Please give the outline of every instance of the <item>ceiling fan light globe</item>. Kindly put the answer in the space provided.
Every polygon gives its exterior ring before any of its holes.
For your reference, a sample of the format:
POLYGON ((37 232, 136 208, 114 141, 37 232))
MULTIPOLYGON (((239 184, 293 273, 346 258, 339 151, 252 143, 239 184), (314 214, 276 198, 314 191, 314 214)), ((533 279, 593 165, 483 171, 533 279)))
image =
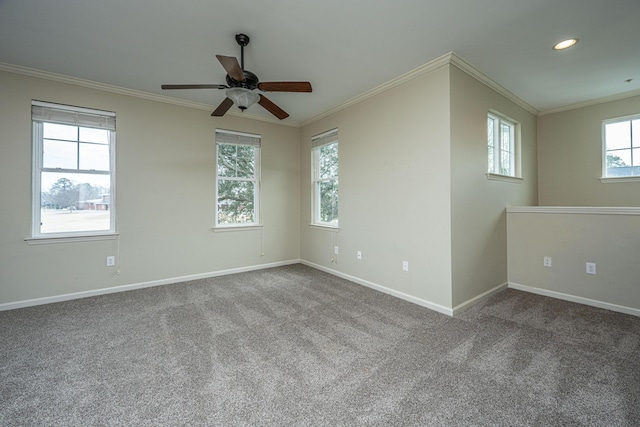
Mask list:
POLYGON ((239 87, 233 87, 226 90, 226 96, 233 101, 235 105, 243 111, 248 108, 259 100, 259 95, 251 90, 245 88, 239 87))

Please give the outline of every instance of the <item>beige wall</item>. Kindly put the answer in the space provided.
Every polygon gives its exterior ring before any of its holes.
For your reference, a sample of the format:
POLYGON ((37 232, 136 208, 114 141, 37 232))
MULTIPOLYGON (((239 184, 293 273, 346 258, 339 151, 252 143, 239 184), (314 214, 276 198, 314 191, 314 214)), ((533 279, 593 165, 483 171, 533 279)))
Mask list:
POLYGON ((451 69, 451 217, 452 283, 454 307, 507 282, 506 218, 505 207, 509 205, 537 205, 536 124, 535 116, 453 65, 451 69), (521 137, 522 181, 517 183, 492 180, 487 179, 487 114, 490 109, 497 111, 520 123, 521 137))
POLYGON ((235 117, 211 118, 209 112, 8 73, 0 72, 0 225, 0 304, 38 298, 212 272, 299 259, 299 240, 300 197, 299 184, 300 132, 298 128, 235 117), (113 111, 117 113, 117 216, 120 235, 120 275, 116 275, 116 268, 105 268, 105 257, 117 253, 117 240, 39 245, 28 245, 24 240, 30 234, 31 202, 31 139, 30 104, 32 99, 113 111), (214 134, 217 127, 262 135, 262 208, 264 224, 264 242, 260 231, 214 233, 215 140, 214 134))
POLYGON ((638 97, 537 117, 452 65, 443 65, 400 85, 300 128, 231 116, 211 119, 209 112, 8 73, 0 73, 0 199, 2 203, 0 214, 0 303, 156 281, 300 259, 311 264, 413 300, 452 309, 506 282, 507 273, 518 254, 507 254, 506 205, 544 205, 639 206, 640 196, 633 184, 603 184, 599 182, 601 155, 600 125, 604 119, 637 113, 638 97), (29 246, 24 240, 30 233, 31 149, 30 101, 35 99, 117 112, 117 163, 119 240, 29 246), (215 165, 214 136, 215 127, 262 134, 262 195, 263 231, 213 233, 215 165), (338 127, 340 142, 340 231, 328 231, 311 226, 310 140, 313 135, 338 127), (522 183, 495 181, 486 179, 486 113, 490 108, 521 122, 522 183), (105 265, 105 256, 119 253, 121 275, 105 265), (410 272, 402 272, 402 260, 410 261, 410 272), (340 255, 333 255, 333 245, 340 247, 340 255), (356 250, 363 252, 363 260, 356 260, 356 250))
POLYGON ((301 258, 308 262, 344 274, 349 275, 419 300, 451 308, 450 194, 449 127, 449 66, 444 66, 392 89, 303 127, 300 158, 301 170, 301 258), (336 233, 310 227, 311 179, 310 141, 312 136, 337 127, 339 134, 340 189, 340 231, 336 233), (333 245, 337 242, 341 253, 331 262, 333 245), (409 261, 409 272, 402 272, 402 260, 409 261), (363 260, 356 260, 356 250, 362 251, 363 260))
POLYGON ((626 116, 640 113, 640 95, 624 99, 542 116, 538 117, 539 205, 544 206, 640 206, 640 193, 638 183, 602 183, 599 179, 602 174, 602 120, 626 116))
POLYGON ((640 236, 640 216, 638 212, 625 214, 611 214, 593 213, 593 209, 585 208, 584 212, 563 212, 542 207, 538 208, 518 208, 521 212, 508 212, 509 283, 516 287, 526 287, 532 291, 625 312, 640 316, 640 265, 638 259, 640 236), (586 274, 586 262, 596 263, 596 275, 586 274), (546 255, 552 257, 552 268, 543 267, 543 259, 546 255))
POLYGON ((634 314, 640 315, 640 294, 637 255, 640 249, 640 218, 636 215, 602 215, 553 211, 554 207, 580 207, 589 213, 589 207, 629 207, 640 206, 640 183, 602 183, 599 179, 602 174, 602 120, 640 113, 640 95, 623 99, 541 116, 537 119, 538 139, 538 196, 540 208, 508 214, 508 269, 510 286, 634 314), (586 262, 596 262, 597 275, 586 275, 586 262), (552 256, 552 268, 543 267, 542 256, 552 256))

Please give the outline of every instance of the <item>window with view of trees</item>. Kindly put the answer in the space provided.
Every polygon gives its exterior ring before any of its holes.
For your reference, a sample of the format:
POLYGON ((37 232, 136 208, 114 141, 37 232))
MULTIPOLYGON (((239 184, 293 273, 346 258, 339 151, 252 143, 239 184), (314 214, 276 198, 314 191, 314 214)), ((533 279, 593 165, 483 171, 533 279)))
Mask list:
POLYGON ((228 226, 250 226, 259 224, 259 190, 260 136, 228 131, 216 130, 217 162, 217 181, 216 190, 217 196, 216 225, 221 227, 228 226))
POLYGON ((331 226, 336 227, 338 223, 338 136, 337 130, 333 130, 312 138, 312 159, 313 187, 312 191, 313 197, 313 213, 312 224, 331 226))
POLYGON ((517 162, 516 155, 516 123, 509 120, 496 114, 489 113, 487 121, 488 141, 488 173, 493 174, 515 177, 517 176, 516 166, 517 162))
POLYGON ((603 123, 604 152, 603 177, 640 177, 640 115, 636 116, 619 119, 614 119, 603 123))
POLYGON ((33 150, 33 205, 32 234, 33 238, 88 236, 115 233, 114 191, 115 187, 114 165, 115 143, 115 113, 70 106, 32 101, 33 150))

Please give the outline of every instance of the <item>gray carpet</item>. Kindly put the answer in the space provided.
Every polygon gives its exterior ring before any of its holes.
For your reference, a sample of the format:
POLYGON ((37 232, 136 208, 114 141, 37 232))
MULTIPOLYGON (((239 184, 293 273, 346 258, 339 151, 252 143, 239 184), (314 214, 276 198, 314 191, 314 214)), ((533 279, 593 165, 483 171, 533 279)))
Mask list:
POLYGON ((454 319, 301 265, 290 266, 9 311, 0 313, 0 426, 107 425, 562 425, 640 426, 640 318, 511 290, 500 292, 454 319))

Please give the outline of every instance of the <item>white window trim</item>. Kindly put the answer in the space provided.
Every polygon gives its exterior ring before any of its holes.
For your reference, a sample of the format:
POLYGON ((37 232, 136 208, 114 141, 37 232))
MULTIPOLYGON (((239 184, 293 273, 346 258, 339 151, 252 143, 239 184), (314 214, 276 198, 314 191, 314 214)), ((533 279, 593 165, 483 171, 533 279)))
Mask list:
POLYGON ((607 184, 624 183, 629 183, 640 182, 640 176, 625 176, 621 177, 602 177, 598 179, 603 183, 607 184))
MULTIPOLYGON (((607 153, 606 146, 606 134, 605 129, 607 124, 610 124, 640 119, 640 114, 633 115, 604 120, 602 122, 601 130, 602 150, 602 154, 601 177, 598 179, 603 183, 629 183, 640 182, 640 176, 634 176, 634 175, 610 177, 606 175, 606 157, 607 153)), ((632 145, 629 149, 633 149, 633 140, 632 145)))
MULTIPOLYGON (((32 106, 47 108, 75 113, 81 115, 101 116, 114 123, 109 135, 110 177, 110 230, 51 233, 40 233, 41 215, 41 174, 43 170, 43 141, 42 122, 74 124, 70 122, 60 121, 55 119, 34 121, 32 116, 32 201, 31 236, 24 240, 30 244, 62 243, 114 239, 118 236, 116 216, 116 175, 115 120, 116 114, 113 112, 66 105, 32 100, 32 106)), ((75 125, 80 126, 87 125, 80 119, 75 125)), ((82 171, 82 173, 93 173, 90 171, 82 171)), ((64 173, 63 169, 56 169, 64 173)), ((78 169, 71 172, 77 173, 78 169)))
POLYGON ((331 223, 320 221, 320 197, 319 186, 320 182, 333 181, 339 181, 339 177, 322 179, 318 177, 319 152, 318 148, 335 143, 339 144, 338 135, 338 129, 336 128, 312 137, 311 154, 312 167, 311 168, 311 195, 312 199, 311 204, 311 221, 310 226, 320 229, 326 229, 339 230, 339 218, 337 223, 331 223))
POLYGON ((224 225, 213 227, 213 231, 217 233, 220 232, 245 231, 251 231, 260 230, 263 228, 263 224, 245 225, 238 225, 232 224, 234 225, 224 225))
MULTIPOLYGON (((513 126, 513 153, 512 158, 514 175, 506 175, 493 172, 486 172, 487 179, 515 183, 520 183, 524 180, 522 176, 521 165, 521 126, 519 122, 493 109, 489 109, 487 116, 498 120, 498 130, 499 128, 499 122, 503 121, 513 126)), ((496 165, 495 156, 499 157, 500 147, 493 147, 497 154, 494 154, 494 166, 496 165)), ((499 132, 498 131, 497 136, 498 143, 500 144, 499 132)), ((488 134, 485 140, 488 144, 488 134)))
POLYGON ((520 177, 511 176, 492 173, 486 173, 487 178, 488 180, 492 180, 508 182, 520 184, 524 181, 524 178, 520 177))
POLYGON ((309 226, 310 228, 322 231, 338 232, 342 229, 339 226, 335 225, 325 225, 325 223, 310 223, 309 226))
POLYGON ((119 233, 106 233, 104 234, 99 234, 83 236, 55 237, 42 237, 26 238, 25 240, 28 244, 33 245, 49 244, 66 243, 81 242, 92 241, 113 240, 118 239, 119 233))
POLYGON ((215 158, 216 164, 215 187, 215 196, 214 223, 213 232, 220 232, 260 230, 263 226, 262 222, 260 197, 261 177, 261 136, 259 135, 239 132, 230 130, 216 129, 216 145, 215 158), (255 179, 233 178, 224 178, 226 179, 250 182, 255 182, 254 195, 254 215, 255 221, 250 223, 219 224, 218 211, 218 175, 217 171, 218 153, 219 144, 225 144, 248 145, 254 147, 254 171, 255 179), (219 142, 218 140, 218 134, 223 134, 230 140, 219 142), (247 142, 249 140, 256 140, 260 141, 258 144, 247 142))

